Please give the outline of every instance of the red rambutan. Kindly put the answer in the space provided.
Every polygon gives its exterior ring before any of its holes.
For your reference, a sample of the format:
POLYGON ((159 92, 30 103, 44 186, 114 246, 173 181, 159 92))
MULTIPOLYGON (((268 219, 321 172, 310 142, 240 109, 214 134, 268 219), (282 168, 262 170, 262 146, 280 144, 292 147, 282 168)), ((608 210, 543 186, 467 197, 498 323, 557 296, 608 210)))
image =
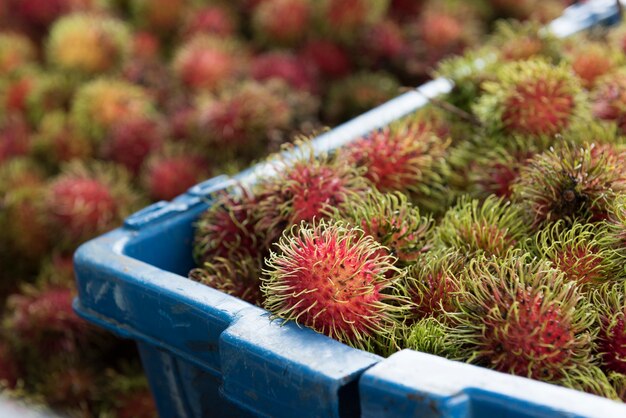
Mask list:
POLYGON ((338 79, 346 76, 351 72, 352 66, 348 53, 338 44, 331 41, 323 40, 315 40, 307 43, 301 51, 300 55, 304 61, 309 63, 312 67, 324 77, 331 79, 338 79))
POLYGON ((573 70, 581 80, 584 87, 589 89, 593 87, 599 78, 609 73, 617 68, 621 57, 603 44, 587 42, 581 45, 577 45, 575 49, 569 53, 569 58, 573 70))
POLYGON ((16 115, 8 115, 0 118, 0 163, 8 161, 13 158, 18 156, 25 155, 30 151, 31 145, 31 132, 23 118, 16 115))
POLYGON ((278 252, 274 253, 266 260, 267 267, 262 278, 262 290, 266 298, 264 306, 276 317, 308 326, 319 332, 358 348, 370 349, 378 342, 383 342, 388 336, 398 313, 403 311, 398 304, 401 297, 397 293, 398 280, 394 276, 393 257, 379 254, 380 245, 357 229, 351 229, 340 223, 319 221, 311 226, 305 223, 287 230, 277 245, 278 252))
POLYGON ((196 10, 191 13, 183 27, 183 36, 188 38, 198 34, 203 34, 216 35, 224 37, 228 37, 234 35, 237 28, 237 23, 234 14, 228 8, 217 5, 208 5, 196 10))
POLYGON ((593 291, 591 299, 598 312, 599 318, 600 332, 597 339, 597 351, 600 355, 602 359, 602 366, 604 370, 618 372, 626 375, 626 290, 623 282, 610 282, 593 291))
POLYGON ((254 79, 258 81, 263 81, 271 79, 281 79, 294 88, 311 92, 316 90, 316 80, 310 69, 304 62, 294 55, 288 53, 274 52, 270 52, 255 57, 252 63, 251 70, 251 74, 254 79))
POLYGON ((310 0, 265 0, 254 9, 252 17, 252 23, 256 39, 262 43, 266 43, 276 45, 293 45, 302 40, 309 30, 312 11, 312 5, 310 0), (285 19, 284 16, 289 16, 289 19, 285 19))

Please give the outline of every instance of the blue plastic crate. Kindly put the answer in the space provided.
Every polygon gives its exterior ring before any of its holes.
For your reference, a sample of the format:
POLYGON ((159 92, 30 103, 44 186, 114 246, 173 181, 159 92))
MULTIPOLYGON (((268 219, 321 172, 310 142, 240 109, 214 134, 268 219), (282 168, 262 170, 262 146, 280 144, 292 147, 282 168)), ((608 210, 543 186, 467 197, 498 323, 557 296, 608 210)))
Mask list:
MULTIPOLYGON (((260 164, 231 178, 223 176, 201 183, 171 202, 158 202, 129 217, 123 227, 84 244, 75 254, 75 265, 79 294, 74 307, 79 315, 119 335, 136 340, 161 417, 299 416, 307 417, 407 416, 466 417, 480 416, 541 417, 557 410, 566 416, 626 416, 626 407, 594 396, 405 350, 386 359, 347 346, 310 330, 268 321, 267 311, 185 278, 194 264, 191 256, 192 224, 211 203, 211 194, 232 185, 234 181, 251 184, 260 176, 271 175, 273 168, 267 164, 260 164)), ((425 105, 428 99, 450 91, 452 84, 445 79, 437 79, 397 98, 317 138, 313 145, 318 152, 336 149, 425 105)), ((599 22, 612 23, 617 19, 615 2, 608 0, 571 8, 550 26, 555 33, 565 36, 599 22)))

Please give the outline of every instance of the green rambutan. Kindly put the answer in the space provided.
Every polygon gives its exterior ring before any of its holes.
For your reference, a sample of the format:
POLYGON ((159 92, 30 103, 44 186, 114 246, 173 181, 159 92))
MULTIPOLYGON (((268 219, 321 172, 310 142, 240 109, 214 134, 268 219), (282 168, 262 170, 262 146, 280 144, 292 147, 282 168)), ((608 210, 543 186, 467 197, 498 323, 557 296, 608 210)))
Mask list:
POLYGON ((541 30, 541 26, 536 22, 502 21, 497 21, 495 25, 495 30, 486 44, 489 49, 494 48, 494 52, 498 54, 500 58, 506 61, 515 61, 528 60, 533 58, 542 57, 546 59, 555 61, 560 58, 560 41, 548 31, 541 30))
POLYGON ((403 298, 399 293, 399 275, 393 265, 395 261, 392 256, 380 254, 381 245, 358 229, 348 227, 340 222, 326 222, 322 220, 309 225, 305 222, 286 230, 276 247, 277 252, 272 252, 266 263, 261 288, 265 298, 264 307, 276 317, 310 327, 317 331, 357 348, 372 349, 378 344, 385 345, 394 324, 401 315, 403 298))
POLYGON ((148 116, 154 112, 154 105, 152 100, 145 90, 135 85, 116 79, 99 78, 83 84, 77 92, 71 108, 71 116, 80 133, 94 140, 99 141, 121 120, 125 118, 135 118, 148 116))
POLYGON ((49 62, 64 71, 74 71, 81 74, 92 75, 108 72, 119 67, 130 51, 131 36, 130 31, 123 21, 114 18, 92 14, 77 13, 65 16, 56 21, 50 30, 47 47, 47 56, 49 62))
POLYGON ((610 202, 608 217, 606 221, 607 230, 601 239, 601 244, 606 247, 613 249, 622 259, 626 258, 626 195, 620 194, 614 198, 612 202, 610 202))
POLYGON ((358 115, 391 99, 400 93, 400 86, 398 80, 390 74, 383 72, 360 72, 337 81, 331 84, 324 108, 326 118, 333 122, 338 122, 343 121, 358 115))
POLYGON ((235 260, 245 257, 254 257, 260 254, 260 245, 255 234, 256 212, 256 206, 259 199, 242 186, 236 190, 224 191, 219 193, 214 197, 210 207, 201 215, 194 225, 194 232, 193 255, 197 265, 213 261, 214 257, 221 257, 226 259, 235 260))
POLYGON ((521 168, 520 175, 513 187, 513 199, 521 205, 531 222, 531 228, 536 229, 561 219, 571 223, 578 219, 582 221, 596 221, 606 219, 608 215, 608 205, 615 196, 626 191, 626 169, 623 151, 609 144, 596 144, 570 145, 562 141, 553 148, 531 158, 525 166, 521 168))
POLYGON ((255 228, 257 235, 268 245, 280 237, 283 231, 303 221, 311 221, 324 217, 326 207, 337 207, 347 200, 352 193, 362 194, 370 189, 368 182, 360 175, 360 171, 338 158, 322 155, 316 157, 308 144, 304 142, 299 149, 294 149, 294 156, 288 159, 279 155, 271 161, 276 171, 276 175, 262 180, 253 191, 255 195, 260 197, 257 207, 257 222, 255 228))
POLYGON ((21 34, 12 32, 0 32, 0 75, 6 76, 17 70, 27 65, 35 62, 36 56, 36 49, 32 42, 25 36, 21 34))
POLYGON ((143 203, 138 192, 131 188, 129 174, 121 167, 98 162, 90 162, 88 167, 81 162, 76 161, 65 166, 60 174, 52 179, 47 189, 44 201, 44 214, 48 222, 49 227, 59 235, 58 245, 66 245, 71 248, 84 241, 109 230, 121 223, 122 219, 140 207, 143 203))
POLYGON ((608 378, 618 397, 622 402, 626 402, 626 374, 614 372, 608 373, 608 378))
POLYGON ((197 35, 179 46, 175 53, 173 61, 173 70, 180 81, 187 87, 193 90, 200 91, 205 90, 214 91, 228 82, 236 79, 247 71, 248 61, 246 50, 235 40, 208 35, 197 35))
POLYGON ((71 107, 76 87, 76 83, 71 76, 58 72, 50 71, 41 74, 33 80, 33 83, 26 97, 26 109, 28 118, 31 124, 38 127, 42 122, 41 121, 50 113, 55 112, 65 112, 71 107))
POLYGON ((201 267, 191 270, 189 274, 189 278, 196 281, 246 301, 260 306, 263 300, 260 288, 261 281, 259 277, 261 273, 262 263, 261 259, 248 256, 240 257, 236 259, 224 258, 216 256, 209 262, 205 262, 201 267))
POLYGON ((444 187, 447 174, 445 159, 450 142, 448 138, 439 137, 434 126, 427 120, 418 114, 371 133, 364 137, 355 141, 340 152, 341 158, 356 166, 366 168, 364 176, 382 192, 399 191, 406 193, 415 201, 433 212, 440 208, 447 194, 444 187))
POLYGON ((419 209, 411 204, 405 195, 398 193, 391 193, 383 194, 376 191, 372 191, 365 196, 358 194, 351 195, 338 207, 329 207, 328 212, 329 218, 343 221, 348 224, 362 229, 366 235, 372 236, 376 241, 385 247, 382 251, 383 254, 390 254, 397 258, 397 265, 405 265, 413 263, 419 255, 429 249, 433 221, 431 217, 421 215, 419 209))
POLYGON ((406 333, 405 344, 406 348, 421 352, 449 358, 458 358, 459 356, 456 352, 456 345, 448 337, 446 326, 435 317, 425 317, 410 325, 406 333))
POLYGON ((599 321, 599 333, 596 340, 597 344, 596 350, 600 357, 603 369, 608 372, 617 372, 626 375, 626 289, 623 280, 618 282, 609 282, 594 290, 590 298, 598 313, 599 321))
POLYGON ((460 252, 454 249, 444 249, 438 248, 421 255, 413 264, 406 269, 406 286, 408 294, 413 304, 409 319, 414 320, 429 317, 442 318, 443 312, 451 312, 454 308, 454 301, 461 287, 458 280, 458 275, 465 266, 467 259, 460 252))
POLYGON ((576 120, 582 118, 586 113, 585 104, 578 79, 565 64, 552 65, 542 59, 506 63, 498 69, 495 80, 483 83, 484 92, 474 107, 474 112, 489 131, 501 131, 507 134, 519 134, 531 136, 552 135, 563 132, 576 120))
POLYGON ((557 382, 560 385, 573 389, 593 394, 599 396, 614 400, 620 399, 610 380, 600 367, 592 365, 581 365, 576 368, 572 368, 562 379, 557 382))
POLYGON ((566 226, 564 221, 560 220, 552 225, 548 226, 537 234, 535 238, 535 247, 539 255, 543 258, 551 261, 557 268, 565 273, 565 279, 574 281, 580 285, 601 283, 610 280, 616 280, 626 276, 626 272, 621 257, 612 249, 602 245, 602 237, 606 232, 605 228, 601 225, 576 222, 570 226, 566 226))
POLYGON ((63 164, 75 160, 86 160, 90 158, 94 155, 93 143, 86 137, 77 130, 72 120, 64 112, 53 112, 45 115, 41 121, 39 131, 34 139, 32 153, 34 157, 44 165, 55 171, 63 164))
POLYGON ((313 3, 309 0, 265 0, 258 5, 253 11, 252 18, 252 25, 256 39, 261 43, 287 46, 296 44, 303 40, 309 31, 311 24, 313 3), (285 19, 284 16, 289 16, 289 19, 285 19))
POLYGON ((592 307, 580 292, 575 283, 564 279, 562 272, 551 267, 550 262, 534 259, 529 255, 514 251, 501 258, 475 257, 462 272, 463 297, 456 299, 456 310, 444 313, 452 325, 447 330, 448 337, 456 343, 460 359, 500 371, 544 381, 558 382, 579 366, 590 363, 595 320, 592 307))
POLYGON ((443 247, 456 249, 471 256, 476 256, 482 254, 498 256, 504 256, 510 249, 523 247, 525 239, 528 233, 528 227, 521 208, 503 199, 492 196, 487 197, 483 202, 463 196, 455 206, 448 210, 434 232, 434 240, 435 244, 443 247))

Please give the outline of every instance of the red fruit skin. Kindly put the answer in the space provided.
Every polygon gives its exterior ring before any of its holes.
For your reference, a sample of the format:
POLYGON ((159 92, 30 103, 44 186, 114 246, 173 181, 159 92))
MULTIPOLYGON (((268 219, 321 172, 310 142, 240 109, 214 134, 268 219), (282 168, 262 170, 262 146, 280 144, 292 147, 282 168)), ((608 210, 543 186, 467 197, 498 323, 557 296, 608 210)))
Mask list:
POLYGON ((307 0, 266 0, 255 9, 253 19, 257 28, 269 41, 277 43, 292 43, 302 38, 306 33, 308 29, 311 16, 311 3, 307 0), (290 16, 286 20, 285 16, 290 16))
POLYGON ((349 56, 346 51, 337 44, 330 41, 320 40, 308 42, 299 55, 324 77, 331 79, 336 79, 346 77, 352 70, 352 65, 349 56))
POLYGON ((49 353, 72 353, 79 349, 78 344, 89 337, 90 325, 75 314, 72 307, 75 292, 71 289, 52 287, 37 295, 14 295, 9 298, 9 303, 13 308, 12 313, 9 319, 12 330, 21 341, 36 348, 42 349, 49 353))
POLYGON ((574 110, 575 104, 574 98, 570 94, 562 93, 560 83, 550 85, 540 81, 517 86, 514 92, 504 104, 504 111, 501 118, 505 129, 509 132, 530 135, 553 135, 559 132, 568 125, 571 116, 574 110))
POLYGON ((215 47, 207 47, 193 48, 184 58, 180 63, 180 76, 182 81, 189 87, 193 89, 214 89, 226 80, 232 78, 233 74, 241 72, 238 61, 231 52, 215 47))
POLYGON ((462 22, 454 16, 443 13, 431 12, 422 16, 419 21, 419 29, 421 37, 429 49, 435 50, 442 49, 448 49, 461 42, 463 33, 463 29, 462 22))
POLYGON ((28 78, 27 76, 12 83, 9 87, 7 92, 6 105, 6 109, 9 113, 16 112, 20 114, 24 114, 26 110, 26 99, 33 86, 33 80, 28 78))
POLYGON ((29 128, 23 118, 15 116, 16 117, 9 117, 3 127, 0 127, 0 163, 7 161, 14 157, 27 154, 30 150, 31 140, 29 128))
POLYGON ((234 35, 236 28, 235 22, 226 10, 218 6, 206 6, 194 12, 191 20, 187 24, 183 36, 187 38, 199 33, 212 34, 226 37, 234 35))
POLYGON ((362 42, 363 48, 369 59, 375 62, 382 60, 399 58, 406 50, 407 46, 407 42, 403 35, 400 27, 393 20, 385 20, 374 25, 366 31, 365 35, 362 42))
POLYGON ((252 75, 255 80, 259 81, 263 81, 276 78, 283 80, 296 89, 312 92, 317 90, 316 81, 311 72, 304 63, 295 56, 284 53, 277 53, 273 52, 257 56, 253 61, 252 66, 252 75))
POLYGON ((44 1, 34 0, 13 0, 16 8, 15 12, 31 24, 37 26, 41 25, 46 26, 53 22, 55 19, 68 11, 70 5, 68 0, 48 0, 44 1))
POLYGON ((9 344, 0 341, 0 388, 7 387, 5 388, 14 389, 21 374, 18 367, 17 359, 15 359, 9 344))
POLYGON ((598 350, 602 355, 604 365, 607 369, 621 373, 626 375, 626 333, 624 316, 620 315, 612 326, 606 322, 602 324, 601 331, 599 338, 598 350))
POLYGON ((75 240, 79 240, 87 236, 93 236, 109 226, 115 218, 118 206, 108 187, 95 179, 66 177, 56 181, 51 187, 47 207, 51 222, 75 240))
POLYGON ((148 167, 147 174, 147 184, 151 197, 156 200, 170 200, 183 193, 191 187, 208 176, 208 165, 202 158, 191 155, 183 155, 181 156, 168 157, 156 160, 148 167))
POLYGON ((593 87, 597 79, 614 68, 614 65, 611 59, 596 49, 589 50, 585 49, 573 57, 572 64, 572 68, 574 71, 582 81, 584 87, 589 88, 593 87))
POLYGON ((137 175, 147 157, 153 152, 159 149, 164 144, 164 132, 162 127, 157 121, 148 119, 139 119, 133 118, 131 119, 121 120, 113 129, 104 147, 104 155, 111 160, 116 162, 125 167, 132 173, 137 175))
POLYGON ((134 33, 132 43, 133 57, 136 59, 158 59, 161 47, 159 39, 153 33, 145 31, 134 33))
MULTIPOLYGON (((575 338, 568 323, 564 319, 558 305, 548 307, 542 312, 542 298, 540 294, 531 299, 527 293, 521 292, 515 297, 519 307, 517 317, 510 317, 505 319, 508 327, 501 323, 486 323, 485 341, 492 341, 491 346, 486 347, 485 351, 493 353, 510 353, 501 357, 500 361, 496 363, 496 370, 507 372, 540 380, 543 376, 541 368, 533 368, 529 370, 530 362, 524 357, 512 356, 511 353, 520 352, 527 353, 536 358, 546 357, 545 363, 563 364, 570 354, 566 350, 555 351, 554 347, 564 347, 575 338), (500 331, 507 335, 499 335, 500 331)), ((493 295, 498 305, 506 302, 497 299, 503 295, 493 295)))
POLYGON ((146 390, 139 390, 123 396, 119 399, 116 414, 117 418, 153 418, 157 417, 156 407, 152 396, 149 390, 145 389, 146 390))

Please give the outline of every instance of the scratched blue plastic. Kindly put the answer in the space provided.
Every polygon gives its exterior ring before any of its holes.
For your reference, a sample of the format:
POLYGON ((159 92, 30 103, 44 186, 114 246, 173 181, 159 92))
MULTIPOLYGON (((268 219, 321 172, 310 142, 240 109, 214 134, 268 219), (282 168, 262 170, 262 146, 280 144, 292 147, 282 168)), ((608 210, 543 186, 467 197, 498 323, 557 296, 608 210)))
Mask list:
MULTIPOLYGON (((129 217, 122 227, 85 244, 75 253, 75 266, 79 290, 74 309, 83 317, 121 336, 137 341, 145 368, 161 417, 171 418, 251 416, 302 417, 379 417, 414 416, 458 418, 504 416, 515 418, 552 416, 557 410, 561 416, 626 416, 626 408, 601 398, 405 350, 386 359, 349 347, 309 330, 268 321, 267 311, 185 278, 192 266, 191 247, 194 220, 211 204, 211 195, 236 181, 250 184, 274 172, 270 164, 259 164, 231 178, 221 176, 199 184, 171 202, 158 202, 129 217)), ((336 149, 425 105, 429 99, 450 91, 452 84, 446 79, 436 79, 316 138, 314 148, 319 152, 336 149)), ((614 23, 618 17, 615 3, 609 0, 599 0, 585 6, 574 6, 548 27, 560 36, 566 36, 598 23, 614 23)))

